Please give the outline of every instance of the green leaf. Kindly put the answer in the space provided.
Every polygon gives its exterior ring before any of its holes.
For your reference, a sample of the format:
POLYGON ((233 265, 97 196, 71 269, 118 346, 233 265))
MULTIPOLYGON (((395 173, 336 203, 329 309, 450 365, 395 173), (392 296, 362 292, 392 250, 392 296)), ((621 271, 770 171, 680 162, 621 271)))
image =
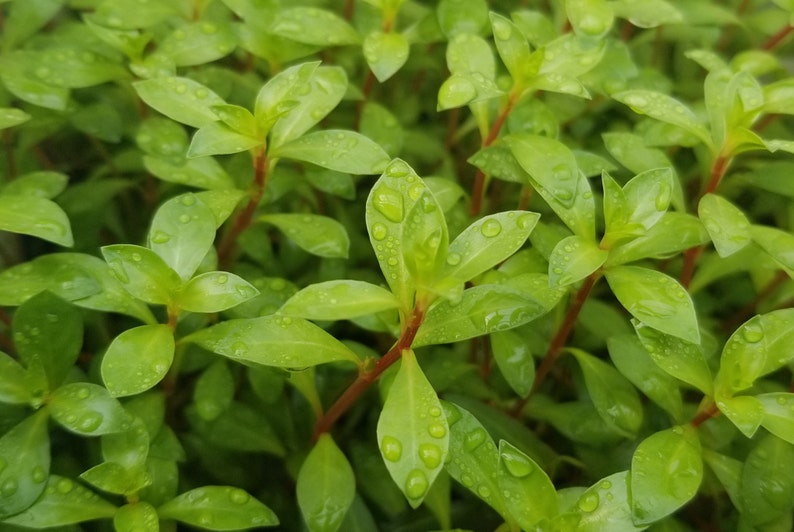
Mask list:
POLYGON ((181 160, 177 163, 171 160, 145 155, 143 161, 146 170, 162 180, 173 183, 205 189, 231 189, 234 185, 231 178, 217 161, 211 157, 203 157, 181 160))
POLYGON ((615 15, 615 16, 626 19, 634 25, 641 28, 648 28, 657 27, 666 24, 679 23, 683 21, 682 15, 675 7, 665 0, 614 0, 609 3, 615 15))
POLYGON ((673 192, 674 179, 671 167, 664 167, 647 170, 638 174, 624 185, 623 189, 628 213, 626 224, 639 225, 646 231, 655 225, 663 216, 669 207, 673 192))
POLYGON ((184 341, 194 342, 204 348, 232 359, 270 366, 289 368, 299 368, 337 361, 359 362, 358 356, 335 338, 312 323, 302 319, 276 315, 247 319, 232 319, 198 331, 186 337, 184 341))
POLYGON ((734 458, 714 452, 708 449, 703 449, 703 458, 705 462, 714 473, 717 478, 724 488, 731 501, 736 508, 741 508, 740 493, 740 481, 744 462, 734 458))
POLYGON ((189 78, 172 76, 138 81, 132 84, 141 99, 148 105, 164 115, 176 121, 198 128, 211 124, 219 119, 218 114, 213 110, 213 106, 224 104, 224 100, 209 88, 202 84, 189 78))
POLYGON ((243 490, 238 488, 225 486, 205 486, 196 488, 182 494, 160 506, 157 510, 160 518, 176 520, 190 525, 212 530, 233 530, 253 527, 274 526, 279 525, 279 520, 273 511, 243 490))
POLYGON ((155 213, 148 236, 148 245, 156 253, 184 280, 191 278, 213 245, 215 237, 216 221, 215 213, 196 194, 186 193, 166 201, 155 213))
MULTIPOLYGON (((0 57, 0 79, 10 93, 22 100, 41 107, 62 111, 67 109, 69 102, 70 91, 66 88, 52 85, 41 80, 36 74, 36 61, 41 58, 33 52, 16 51, 11 53, 7 53, 0 57)), ((46 75, 50 71, 43 71, 46 75)))
POLYGON ((88 383, 71 383, 60 387, 52 393, 49 404, 50 412, 54 420, 67 429, 75 433, 86 436, 97 436, 110 433, 126 431, 130 426, 131 418, 116 399, 103 387, 88 383))
POLYGON ((702 347, 699 345, 663 332, 636 320, 632 321, 638 337, 647 353, 656 365, 670 375, 697 388, 709 396, 713 393, 712 375, 702 347))
POLYGON ((744 213, 726 199, 710 193, 703 196, 698 205, 698 214, 710 236, 717 252, 722 257, 726 257, 738 251, 751 242, 750 225, 744 213))
POLYGON ((48 414, 45 408, 28 417, 5 433, 0 439, 0 475, 0 519, 5 519, 30 507, 44 490, 50 467, 50 441, 47 425, 48 414))
POLYGON ((208 366, 201 374, 197 380, 193 392, 193 398, 198 415, 207 421, 211 421, 217 418, 225 412, 233 402, 235 390, 235 383, 233 375, 224 359, 219 359, 208 366))
POLYGON ((54 389, 60 385, 71 370, 79 354, 83 341, 83 324, 80 312, 71 305, 49 292, 45 291, 27 300, 15 313, 12 325, 13 335, 18 357, 30 368, 33 363, 40 364, 46 374, 50 389, 54 389))
POLYGON ((363 52, 365 60, 378 81, 382 83, 392 77, 406 62, 410 53, 410 47, 406 38, 400 33, 387 33, 375 30, 366 36, 363 43, 363 52))
POLYGON ((178 67, 191 66, 206 64, 221 58, 232 52, 236 46, 237 40, 229 24, 224 21, 218 23, 205 20, 185 24, 181 24, 163 39, 156 51, 158 55, 163 56, 178 67))
POLYGON ((266 418, 261 412, 246 404, 234 401, 220 416, 210 421, 206 421, 199 418, 192 418, 191 423, 206 442, 209 447, 208 451, 214 454, 221 450, 250 453, 251 452, 271 454, 283 458, 286 454, 286 450, 266 418))
POLYGON ((540 216, 536 213, 520 211, 508 211, 487 216, 471 224, 458 235, 449 246, 445 265, 440 274, 441 277, 451 277, 462 282, 467 282, 513 255, 524 243, 535 226, 540 216))
POLYGON ((605 0, 565 0, 565 9, 572 27, 578 36, 588 38, 601 38, 611 30, 614 20, 614 16, 611 4, 605 0))
POLYGON ((114 462, 106 461, 91 468, 81 474, 80 478, 97 488, 105 492, 131 497, 142 489, 150 484, 150 479, 143 468, 128 468, 114 462))
POLYGON ((256 220, 274 225, 296 244, 301 248, 310 253, 318 256, 330 258, 347 258, 350 244, 347 232, 342 224, 329 217, 311 214, 286 213, 262 215, 256 220))
POLYGON ((289 142, 280 145, 269 153, 272 158, 286 158, 309 162, 328 169, 353 174, 375 174, 382 171, 389 160, 389 156, 378 144, 361 134, 356 132, 343 130, 323 130, 306 134, 289 142))
MULTIPOLYGON (((271 77, 259 91, 256 98, 254 115, 260 131, 266 132, 270 130, 275 122, 295 108, 300 104, 300 100, 295 99, 295 95, 299 93, 311 92, 311 78, 319 66, 320 62, 309 62, 295 65, 284 70, 271 77)), ((333 108, 335 103, 329 110, 333 108)))
POLYGON ((165 305, 169 304, 180 287, 182 281, 173 269, 156 253, 147 248, 129 244, 118 244, 102 247, 101 251, 114 276, 130 294, 136 298, 148 303, 165 305))
POLYGON ((136 532, 144 530, 152 532, 159 532, 159 524, 157 512, 153 506, 144 500, 139 502, 126 504, 119 509, 113 517, 113 522, 116 532, 136 532))
POLYGON ((630 498, 633 520, 638 525, 646 525, 669 515, 685 504, 695 496, 702 480, 703 468, 700 443, 696 430, 687 424, 655 433, 641 442, 633 454, 630 473, 630 498))
POLYGON ((282 315, 293 316, 313 320, 337 320, 350 319, 391 309, 397 308, 399 304, 392 293, 376 285, 362 281, 348 280, 336 280, 312 284, 302 289, 288 300, 278 311, 282 315))
POLYGON ((762 404, 764 411, 764 416, 762 424, 768 431, 785 441, 794 444, 794 394, 782 392, 774 393, 761 394, 754 397, 762 404))
POLYGON ((298 504, 305 521, 312 532, 334 532, 338 530, 355 496, 355 477, 352 469, 346 458, 328 433, 322 434, 302 465, 298 475, 296 488, 298 504))
POLYGON ((622 132, 607 132, 602 134, 604 144, 610 154, 621 164, 636 174, 656 168, 672 167, 670 160, 662 150, 653 147, 647 146, 643 137, 634 133, 622 132))
POLYGON ((67 216, 60 206, 48 199, 31 196, 7 194, 3 193, 0 197, 0 230, 31 235, 63 246, 70 247, 74 245, 71 227, 67 216))
POLYGON ((589 183, 584 175, 579 171, 574 153, 560 141, 538 135, 523 134, 507 136, 504 140, 523 169, 529 174, 532 185, 573 233, 583 238, 593 240, 595 233, 595 205, 589 183))
POLYGON ((598 532, 611 529, 626 531, 642 530, 646 527, 640 527, 634 524, 630 507, 629 482, 629 474, 626 470, 608 476, 595 483, 580 495, 573 509, 581 516, 576 527, 576 531, 587 532, 598 532))
POLYGON ((2 38, 3 50, 11 50, 26 39, 32 36, 57 14, 62 6, 61 0, 33 0, 33 1, 11 4, 9 8, 5 10, 6 14, 5 26, 2 38))
POLYGON ((620 335, 607 337, 607 345, 610 357, 618 371, 642 391, 645 395, 670 414, 675 421, 682 421, 683 415, 683 403, 678 382, 658 365, 635 335, 620 335))
POLYGON ((31 119, 31 115, 19 109, 3 107, 4 108, 0 108, 0 129, 10 128, 26 122, 31 119))
POLYGON ((687 214, 675 212, 667 212, 662 216, 661 220, 641 236, 617 245, 611 249, 606 265, 615 265, 635 261, 645 258, 665 258, 684 250, 704 244, 709 242, 709 235, 702 223, 697 217, 687 214))
POLYGON ((464 3, 460 3, 453 0, 441 0, 436 9, 436 15, 440 28, 443 33, 450 41, 452 37, 462 34, 480 34, 482 29, 488 24, 489 11, 487 2, 484 0, 471 0, 464 3))
POLYGON ((520 86, 526 83, 534 74, 531 70, 533 63, 529 46, 522 32, 514 23, 504 16, 491 12, 490 16, 491 26, 498 54, 507 68, 514 83, 520 86))
POLYGON ((440 300, 430 307, 413 343, 414 346, 429 345, 455 342, 497 331, 504 331, 527 323, 546 313, 557 304, 564 293, 563 289, 549 288, 547 275, 539 274, 523 274, 501 284, 485 284, 464 290, 460 301, 440 300))
POLYGON ((498 486, 504 496, 505 505, 508 514, 523 530, 531 530, 541 521, 556 516, 559 510, 558 498, 553 484, 542 468, 523 452, 505 440, 499 440, 499 463, 496 476, 498 486))
POLYGON ((643 410, 636 390, 630 382, 613 367, 605 362, 579 349, 569 348, 579 364, 583 374, 588 393, 598 413, 609 426, 625 437, 632 438, 636 436, 642 422, 643 410))
POLYGON ((6 519, 2 522, 10 524, 33 528, 44 528, 69 525, 97 519, 110 519, 117 511, 116 507, 79 483, 58 475, 50 475, 42 496, 37 499, 35 503, 24 511, 6 519))
POLYGON ((763 421, 764 417, 764 409, 759 400, 752 396, 739 396, 735 397, 718 397, 716 403, 719 409, 745 436, 749 438, 753 437, 763 421))
POLYGON ((32 196, 43 198, 51 199, 64 191, 67 186, 68 180, 68 176, 60 172, 48 171, 36 171, 19 176, 4 185, 1 190, 1 194, 32 196))
POLYGON ((594 242, 576 235, 572 235, 561 240, 554 248, 549 258, 549 281, 551 286, 563 287, 579 281, 592 274, 601 267, 608 258, 609 252, 601 248, 594 242))
POLYGON ((270 33, 301 43, 322 46, 334 46, 358 44, 361 40, 359 34, 348 22, 332 11, 313 7, 300 7, 278 9, 270 27, 270 33))
POLYGON ((0 352, 0 402, 11 404, 26 404, 32 401, 34 392, 35 385, 25 368, 7 354, 0 352))
POLYGON ((726 342, 720 361, 720 369, 716 379, 716 386, 719 391, 728 395, 750 388, 758 378, 774 371, 788 363, 794 358, 794 330, 791 326, 794 315, 794 309, 782 309, 753 317, 737 329, 726 342))
POLYGON ((776 228, 758 225, 752 225, 750 228, 750 234, 754 242, 765 251, 776 261, 788 270, 794 270, 794 236, 789 232, 776 228))
POLYGON ((761 525, 791 512, 794 505, 794 480, 789 473, 794 465, 794 446, 772 435, 766 435, 758 440, 756 445, 747 456, 741 476, 740 501, 743 514, 751 524, 761 525))
POLYGON ((0 304, 12 306, 19 305, 31 297, 45 290, 49 290, 54 294, 68 301, 84 298, 99 293, 100 287, 96 280, 87 272, 81 268, 66 261, 61 260, 65 254, 59 253, 41 256, 31 261, 13 266, 0 272, 0 304))
POLYGON ((663 93, 648 90, 636 89, 613 94, 612 98, 632 108, 633 112, 650 116, 655 119, 681 127, 697 137, 708 147, 712 147, 713 143, 709 132, 692 111, 680 101, 663 93))
POLYGON ((149 389, 162 380, 170 368, 173 360, 175 346, 173 332, 167 325, 158 324, 141 326, 124 331, 111 342, 102 360, 101 369, 102 378, 107 388, 114 397, 134 395, 149 389))
POLYGON ((254 137, 238 132, 221 122, 213 122, 202 126, 194 135, 187 151, 187 157, 191 158, 215 155, 232 154, 247 151, 263 145, 263 140, 258 137, 254 137))
POLYGON ((534 360, 527 340, 515 332, 509 331, 495 332, 490 334, 491 348, 495 361, 505 379, 513 390, 520 396, 526 398, 529 394, 532 388, 535 376, 534 360))
POLYGON ((225 272, 214 271, 200 274, 187 281, 175 297, 174 304, 183 311, 193 312, 212 313, 226 310, 251 299, 259 293, 257 289, 239 276, 225 272))
POLYGON ((208 190, 195 193, 195 197, 201 202, 205 204, 213 213, 215 220, 216 229, 220 227, 230 216, 234 211, 237 206, 246 195, 245 191, 232 189, 227 189, 223 190, 208 190))
POLYGON ((641 322, 660 331, 696 344, 700 344, 700 334, 692 299, 683 287, 674 279, 658 271, 634 266, 614 266, 605 270, 605 276, 613 292, 622 305, 636 318, 641 322))
POLYGON ((502 92, 496 84, 496 66, 492 48, 486 40, 479 36, 465 33, 453 36, 447 47, 446 60, 451 75, 440 87, 438 95, 438 110, 448 109, 500 96, 502 92))
POLYGON ((101 2, 94 13, 94 22, 112 28, 125 29, 148 28, 158 24, 168 17, 177 16, 189 16, 177 3, 141 3, 135 0, 117 0, 101 2))
POLYGON ((111 81, 119 80, 127 77, 127 71, 119 64, 109 61, 102 55, 97 54, 85 48, 64 45, 47 49, 32 51, 16 51, 6 55, 6 59, 22 62, 29 73, 42 82, 53 87, 66 88, 80 88, 89 87, 111 81))
POLYGON ((413 508, 418 508, 444 464, 449 446, 449 433, 447 421, 437 396, 418 364, 412 350, 404 350, 400 367, 391 385, 378 421, 377 436, 382 456, 392 478, 413 508))
POLYGON ((389 109, 373 101, 366 101, 362 109, 359 130, 364 137, 373 141, 387 153, 387 158, 398 155, 402 149, 404 142, 405 132, 402 126, 395 116, 389 109))
MULTIPOLYGON (((127 429, 122 432, 115 432, 103 435, 101 439, 102 458, 106 461, 115 463, 129 470, 138 469, 143 474, 149 456, 150 446, 150 440, 164 430, 163 418, 160 419, 159 425, 151 437, 148 431, 147 423, 140 417, 131 412, 128 412, 132 422, 127 425, 127 429)), ((140 404, 157 408, 164 407, 163 403, 152 405, 152 401, 140 401, 144 396, 137 396, 135 401, 125 404, 125 411, 129 409, 130 404, 140 404)), ((155 392, 149 395, 155 396, 155 392)), ((158 411, 155 415, 161 414, 158 411)))

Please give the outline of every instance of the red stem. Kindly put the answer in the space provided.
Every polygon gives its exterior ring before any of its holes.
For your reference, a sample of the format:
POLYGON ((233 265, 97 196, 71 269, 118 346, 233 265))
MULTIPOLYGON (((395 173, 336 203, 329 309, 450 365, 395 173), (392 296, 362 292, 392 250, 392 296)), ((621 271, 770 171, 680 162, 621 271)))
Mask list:
POLYGON ((314 442, 324 433, 329 431, 333 425, 356 401, 382 373, 400 359, 404 350, 410 349, 418 330, 424 319, 424 308, 418 304, 414 309, 408 322, 397 341, 389 351, 377 361, 373 369, 360 371, 357 378, 343 393, 316 423, 312 438, 314 442))
POLYGON ((793 30, 794 32, 794 26, 788 25, 773 35, 762 45, 762 49, 768 51, 773 49, 779 45, 793 30))
POLYGON ((251 225, 253 217, 265 191, 269 166, 264 145, 256 150, 253 163, 254 169, 254 176, 250 188, 250 198, 244 209, 237 214, 231 227, 223 236, 217 250, 220 269, 227 269, 231 262, 235 244, 239 235, 251 225))
POLYGON ((702 424, 712 418, 717 416, 720 412, 713 400, 709 399, 709 403, 706 408, 699 411, 694 418, 690 421, 690 425, 695 428, 699 427, 702 424))

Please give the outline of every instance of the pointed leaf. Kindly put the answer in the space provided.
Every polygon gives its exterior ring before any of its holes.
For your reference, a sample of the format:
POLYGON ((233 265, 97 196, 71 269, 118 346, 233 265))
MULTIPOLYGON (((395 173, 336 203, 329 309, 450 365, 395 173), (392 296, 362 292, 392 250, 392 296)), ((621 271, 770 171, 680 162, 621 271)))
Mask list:
POLYGON ((665 258, 687 249, 707 243, 709 239, 708 233, 700 220, 696 217, 688 214, 676 212, 667 212, 662 217, 660 221, 639 237, 620 243, 611 249, 606 265, 616 265, 635 261, 645 258, 665 258))
POLYGON ((295 93, 311 92, 310 80, 320 63, 316 62, 308 62, 292 66, 271 77, 258 93, 256 98, 254 115, 260 131, 265 132, 269 131, 277 120, 301 103, 295 99, 295 93))
POLYGON ((776 261, 789 270, 794 270, 794 235, 789 232, 776 228, 757 225, 750 226, 750 233, 754 242, 771 256, 776 261))
POLYGON ((277 10, 269 30, 274 34, 301 43, 322 46, 334 46, 358 44, 361 39, 356 29, 340 16, 330 10, 302 6, 277 10))
POLYGON ((413 351, 407 350, 402 353, 401 364, 387 395, 377 426, 377 437, 382 456, 392 478, 413 508, 418 508, 444 464, 449 446, 449 433, 447 421, 435 392, 416 361, 413 351))
POLYGON ((680 23, 683 19, 682 15, 675 7, 665 0, 645 0, 641 1, 633 0, 613 0, 610 4, 615 15, 616 16, 626 19, 634 25, 641 28, 650 28, 659 26, 665 24, 680 23))
POLYGON ((503 376, 513 390, 521 397, 527 397, 531 390, 535 376, 534 360, 529 347, 527 340, 515 332, 509 331, 495 332, 490 334, 491 346, 494 358, 503 376))
POLYGON ((794 446, 772 435, 766 435, 760 439, 746 458, 741 477, 740 500, 743 513, 751 524, 761 525, 786 514, 790 515, 794 504, 794 479, 789 473, 794 465, 794 446))
POLYGON ((794 394, 790 393, 779 392, 775 393, 760 394, 754 397, 762 404, 764 411, 764 416, 762 424, 768 431, 785 441, 794 444, 794 394))
POLYGON ((75 433, 86 436, 94 436, 125 431, 130 427, 131 417, 122 407, 120 403, 103 387, 88 383, 72 383, 62 386, 52 393, 50 403, 50 412, 54 420, 67 429, 75 433))
POLYGON ((659 221, 667 210, 671 202, 674 186, 672 169, 667 167, 643 171, 626 183, 623 189, 626 200, 628 215, 627 223, 640 225, 647 231, 659 221))
POLYGON ((323 130, 306 134, 296 139, 281 145, 271 151, 270 156, 274 158, 286 158, 309 162, 322 167, 341 172, 353 174, 375 174, 381 172, 389 160, 389 156, 378 144, 361 134, 356 132, 343 130, 323 130))
POLYGON ((663 93, 647 90, 636 89, 621 92, 611 95, 614 99, 631 107, 635 113, 647 115, 661 121, 681 127, 697 137, 708 146, 712 146, 711 135, 693 112, 680 101, 663 93))
POLYGON ((718 398, 716 403, 720 411, 748 438, 752 438, 760 427, 764 419, 764 410, 763 406, 759 400, 752 396, 739 396, 733 397, 718 398))
POLYGON ((600 532, 605 530, 616 529, 629 532, 646 528, 635 525, 632 519, 629 491, 629 473, 625 470, 606 477, 597 482, 587 489, 578 499, 573 509, 582 516, 576 526, 576 531, 587 532, 600 532))
POLYGON ((155 78, 134 82, 132 85, 142 100, 148 105, 164 115, 176 121, 198 128, 213 123, 219 119, 218 114, 211 107, 224 104, 224 100, 209 88, 202 84, 189 78, 172 76, 155 78))
POLYGON ((12 127, 26 122, 31 119, 32 116, 19 109, 13 108, 5 108, 0 108, 0 130, 12 127))
POLYGON ((213 122, 204 125, 194 134, 186 155, 190 158, 238 153, 253 149, 264 144, 260 137, 253 137, 236 131, 222 122, 213 122))
POLYGON ((183 340, 193 342, 204 348, 232 359, 270 366, 289 368, 299 368, 337 361, 359 362, 358 356, 335 338, 315 325, 303 319, 276 315, 256 318, 228 320, 196 332, 188 336, 183 340))
POLYGON ((698 205, 698 214, 710 236, 717 252, 722 257, 726 257, 743 248, 751 242, 750 225, 748 220, 744 213, 726 199, 711 193, 703 196, 698 205))
POLYGON ((592 274, 601 267, 608 258, 609 252, 600 248, 595 242, 575 235, 562 239, 554 248, 549 258, 549 281, 551 286, 562 287, 579 281, 592 274))
POLYGON ((67 247, 73 246, 74 242, 69 220, 62 208, 49 199, 24 195, 0 194, 0 230, 30 235, 67 247))
POLYGON ((381 31, 373 31, 365 37, 363 44, 363 53, 366 61, 378 81, 382 83, 392 77, 407 61, 410 51, 410 47, 406 38, 401 33, 385 33, 381 31))
POLYGON ((329 217, 311 214, 285 213, 283 214, 269 214, 258 217, 258 221, 268 223, 277 227, 299 247, 314 255, 330 258, 347 258, 350 244, 347 232, 342 224, 329 217))
POLYGON ((299 508, 311 532, 334 532, 338 530, 355 496, 356 483, 353 471, 345 456, 336 445, 331 436, 323 433, 302 465, 298 475, 296 489, 299 508))
POLYGON ((107 388, 114 397, 118 397, 138 394, 154 386, 166 375, 172 364, 175 346, 173 332, 167 325, 145 325, 124 331, 116 337, 108 348, 102 360, 101 369, 102 378, 107 388))
POLYGON ((529 70, 528 66, 532 64, 530 49, 527 41, 520 29, 509 19, 491 11, 490 16, 493 35, 498 53, 513 80, 514 84, 523 85, 534 73, 529 70))
POLYGON ((192 278, 184 285, 176 296, 174 304, 183 311, 210 313, 219 312, 229 309, 254 297, 259 293, 257 289, 239 276, 230 273, 214 271, 201 274, 192 278))
POLYGON ((273 511, 243 490, 235 487, 219 486, 206 486, 196 488, 182 494, 160 506, 156 511, 161 518, 176 520, 190 525, 212 530, 232 530, 266 526, 274 526, 279 524, 279 520, 273 511))
POLYGON ((399 304, 392 293, 376 285, 361 281, 347 280, 335 280, 310 285, 304 288, 290 298, 278 311, 282 315, 294 316, 312 320, 336 320, 349 319, 398 307, 399 304))
POLYGON ((529 457, 517 448, 505 440, 499 440, 499 464, 496 477, 499 488, 503 493, 507 512, 523 530, 531 530, 541 521, 556 516, 559 511, 559 504, 555 487, 543 469, 529 457))
POLYGON ((576 34, 582 37, 589 38, 601 38, 611 29, 614 21, 614 15, 610 4, 605 0, 565 0, 565 7, 568 18, 576 34))
POLYGON ((177 163, 169 159, 163 159, 145 155, 143 159, 145 168, 155 176, 164 181, 205 189, 232 189, 234 184, 231 178, 215 159, 211 157, 204 157, 181 160, 177 163))
POLYGON ((151 532, 159 532, 159 522, 157 512, 152 505, 145 501, 141 501, 133 504, 128 504, 120 508, 113 517, 113 522, 116 532, 137 532, 143 530, 151 532))
POLYGON ((46 409, 41 409, 12 428, 0 438, 0 474, 0 520, 3 520, 30 507, 44 490, 50 467, 50 441, 47 425, 48 414, 46 409))
POLYGON ((128 244, 118 244, 102 247, 101 251, 114 276, 131 295, 145 302, 153 304, 169 304, 182 283, 175 271, 156 253, 147 248, 128 244))

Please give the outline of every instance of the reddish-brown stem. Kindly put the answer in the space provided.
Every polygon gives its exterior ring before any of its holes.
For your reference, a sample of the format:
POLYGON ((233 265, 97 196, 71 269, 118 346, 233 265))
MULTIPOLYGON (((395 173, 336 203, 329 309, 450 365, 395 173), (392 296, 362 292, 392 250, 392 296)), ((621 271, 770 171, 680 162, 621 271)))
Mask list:
POLYGON ((232 225, 222 238, 217 250, 219 266, 223 269, 227 269, 231 262, 234 248, 239 235, 251 225, 254 214, 260 202, 265 190, 269 165, 266 154, 266 149, 264 145, 256 149, 253 157, 254 177, 249 188, 249 200, 245 207, 235 217, 232 225))
POLYGON ((757 133, 761 132, 781 116, 777 114, 768 114, 761 117, 759 121, 753 126, 753 130, 757 133))
POLYGON ((533 191, 532 187, 529 185, 524 185, 521 190, 519 201, 517 208, 520 210, 527 210, 530 201, 532 197, 533 191))
POLYGON ((702 424, 710 419, 720 414, 719 410, 716 404, 713 400, 709 399, 707 406, 699 411, 694 418, 690 421, 690 425, 695 428, 699 427, 702 424))
POLYGON ((545 355, 536 373, 532 389, 528 397, 519 401, 512 410, 513 416, 518 416, 530 398, 539 388, 545 380, 554 365, 572 332, 582 308, 597 281, 601 276, 601 271, 596 271, 587 277, 575 295, 568 309, 561 325, 552 339, 545 355))
POLYGON ((348 20, 352 20, 355 4, 355 0, 345 0, 344 11, 344 17, 348 20))
MULTIPOLYGON (((512 91, 503 107, 493 123, 486 137, 482 143, 482 148, 490 146, 497 138, 507 118, 517 102, 519 95, 517 91, 512 91)), ((477 216, 481 210, 484 193, 486 176, 482 170, 478 170, 475 176, 472 191, 472 202, 470 208, 470 216, 477 216)))
POLYGON ((453 108, 448 115, 447 128, 444 143, 446 152, 450 152, 454 143, 460 119, 460 108, 453 108))
POLYGON ((793 30, 794 32, 794 26, 788 25, 773 35, 762 45, 762 49, 768 51, 773 49, 779 45, 793 30))
POLYGON ((357 378, 343 393, 316 423, 312 438, 315 442, 320 435, 330 430, 333 425, 379 377, 387 369, 400 359, 404 350, 410 349, 418 330, 424 319, 425 312, 424 307, 417 305, 414 309, 399 338, 389 351, 375 363, 371 369, 362 369, 357 378))

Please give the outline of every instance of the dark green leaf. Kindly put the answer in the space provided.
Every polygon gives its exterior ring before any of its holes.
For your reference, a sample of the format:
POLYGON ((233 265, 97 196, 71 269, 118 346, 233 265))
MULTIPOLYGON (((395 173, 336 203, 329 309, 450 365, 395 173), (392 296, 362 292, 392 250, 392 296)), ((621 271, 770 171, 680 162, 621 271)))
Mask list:
POLYGON ((495 332, 490 334, 491 346, 494 358, 504 378, 515 392, 522 397, 527 397, 531 390, 535 376, 535 370, 534 361, 527 340, 515 332, 509 331, 495 332))
POLYGON ((158 508, 157 512, 161 518, 172 519, 195 526, 211 530, 233 530, 252 527, 274 526, 279 524, 279 520, 273 511, 243 490, 238 488, 223 486, 205 486, 188 491, 167 502, 158 508))
POLYGON ((790 514, 794 505, 794 480, 789 473, 794 465, 794 446, 772 435, 766 435, 760 439, 747 457, 742 471, 739 497, 744 514, 751 524, 759 525, 776 519, 785 514, 790 514))
POLYGON ((334 532, 338 530, 355 496, 356 483, 353 471, 345 456, 336 445, 330 435, 322 434, 302 465, 298 475, 296 489, 299 508, 311 532, 334 532))
POLYGON ((55 421, 72 432, 87 436, 94 436, 125 431, 130 428, 131 418, 121 405, 106 389, 94 384, 86 383, 69 383, 55 390, 51 396, 49 406, 51 415, 55 421))
POLYGON ((197 379, 193 393, 193 398, 198 415, 209 421, 213 420, 223 414, 232 403, 235 391, 235 383, 233 375, 224 359, 220 359, 207 367, 197 379))
POLYGON ((114 397, 138 394, 150 388, 162 380, 170 368, 173 360, 175 346, 173 332, 167 325, 144 325, 125 331, 116 337, 108 348, 102 360, 101 368, 102 378, 106 386, 114 397))
POLYGON ((353 174, 375 174, 381 172, 389 161, 389 156, 378 144, 361 134, 352 131, 340 130, 323 130, 306 134, 294 140, 280 145, 271 151, 270 156, 276 158, 286 158, 309 162, 328 169, 353 174))
POLYGON ((714 194, 706 194, 701 199, 698 205, 698 214, 710 236, 717 252, 722 257, 726 257, 741 249, 752 241, 749 229, 750 225, 744 213, 726 199, 714 194))
POLYGON ((361 281, 347 280, 335 280, 310 285, 304 288, 290 298, 279 310, 280 314, 314 320, 336 320, 349 319, 398 307, 398 302, 390 292, 376 285, 361 281))
POLYGON ((50 440, 47 428, 48 412, 42 409, 12 428, 0 438, 0 475, 0 519, 5 519, 30 507, 44 490, 50 467, 50 440))

